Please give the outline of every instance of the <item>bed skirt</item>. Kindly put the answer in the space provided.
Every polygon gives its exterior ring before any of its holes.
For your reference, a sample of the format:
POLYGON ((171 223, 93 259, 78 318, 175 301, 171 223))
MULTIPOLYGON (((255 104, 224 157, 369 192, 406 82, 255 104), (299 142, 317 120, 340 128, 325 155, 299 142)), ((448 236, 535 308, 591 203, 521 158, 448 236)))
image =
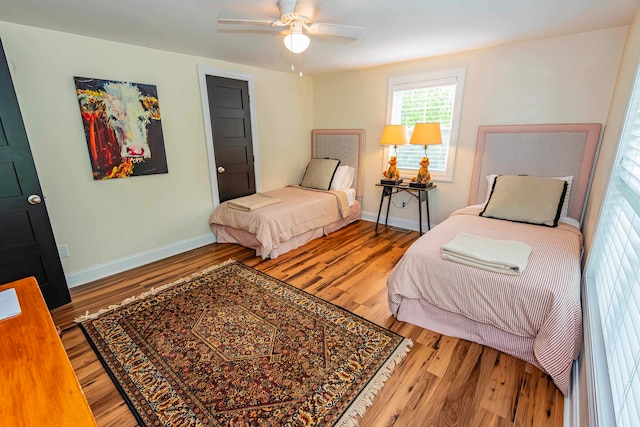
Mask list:
MULTIPOLYGON (((292 250, 296 249, 313 240, 336 231, 361 218, 362 210, 361 205, 359 201, 355 201, 351 207, 349 216, 340 220, 322 227, 310 230, 281 243, 277 248, 273 248, 268 255, 269 258, 274 259, 283 254, 292 250)), ((257 240, 255 235, 247 231, 217 224, 210 224, 211 230, 216 237, 217 243, 229 243, 238 244, 255 250, 256 255, 264 258, 261 250, 262 246, 257 240)))
POLYGON ((398 320, 413 324, 438 333, 482 344, 530 363, 537 367, 544 372, 546 372, 535 359, 533 347, 534 338, 519 336, 502 330, 490 325, 474 321, 462 315, 441 309, 421 299, 410 299, 404 298, 401 303, 397 316, 398 320))

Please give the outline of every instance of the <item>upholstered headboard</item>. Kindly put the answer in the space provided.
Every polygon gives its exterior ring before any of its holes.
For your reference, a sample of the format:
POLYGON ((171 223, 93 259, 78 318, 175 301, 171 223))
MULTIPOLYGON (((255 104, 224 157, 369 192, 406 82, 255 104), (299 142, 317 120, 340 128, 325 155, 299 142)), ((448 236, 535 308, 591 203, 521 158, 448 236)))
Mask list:
POLYGON ((485 177, 492 174, 529 175, 552 177, 573 176, 568 208, 569 216, 581 222, 601 130, 601 124, 591 123, 589 124, 551 124, 529 125, 485 126, 479 127, 469 200, 469 204, 481 203, 485 200, 487 189, 487 181, 485 177))
POLYGON ((356 196, 358 200, 362 199, 363 189, 364 163, 365 133, 364 129, 314 129, 312 132, 312 157, 317 158, 330 158, 339 159, 341 165, 348 165, 355 168, 355 176, 354 183, 356 191, 356 196))

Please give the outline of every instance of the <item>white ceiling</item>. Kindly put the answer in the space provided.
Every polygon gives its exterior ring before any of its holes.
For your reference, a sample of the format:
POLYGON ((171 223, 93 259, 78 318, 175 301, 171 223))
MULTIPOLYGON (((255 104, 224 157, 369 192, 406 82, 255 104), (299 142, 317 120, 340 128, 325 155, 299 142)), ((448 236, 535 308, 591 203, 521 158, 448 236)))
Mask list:
POLYGON ((332 37, 311 36, 311 47, 297 58, 283 47, 281 30, 258 26, 221 25, 216 22, 218 16, 261 19, 277 19, 279 15, 277 0, 1 0, 0 5, 0 20, 61 31, 174 52, 178 52, 280 71, 289 71, 293 62, 308 75, 365 67, 529 40, 615 27, 629 24, 638 8, 637 0, 317 0, 315 21, 367 27, 365 38, 356 41, 332 37))

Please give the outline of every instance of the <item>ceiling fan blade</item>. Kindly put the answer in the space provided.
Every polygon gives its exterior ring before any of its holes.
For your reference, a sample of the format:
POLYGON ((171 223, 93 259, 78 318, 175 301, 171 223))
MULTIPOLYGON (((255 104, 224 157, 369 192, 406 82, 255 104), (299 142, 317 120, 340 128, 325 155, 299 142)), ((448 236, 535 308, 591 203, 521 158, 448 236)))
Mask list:
POLYGON ((319 35, 337 36, 342 37, 357 39, 363 38, 367 32, 367 28, 363 27, 318 22, 304 27, 310 34, 319 35))
POLYGON ((256 35, 273 36, 278 36, 278 37, 286 35, 281 28, 261 26, 257 26, 253 28, 249 29, 245 27, 224 26, 226 27, 217 28, 217 32, 223 34, 239 34, 248 35, 252 34, 256 35))
POLYGON ((218 18, 217 21, 220 24, 226 24, 249 25, 263 25, 274 26, 278 25, 279 21, 267 20, 242 19, 228 18, 218 18))

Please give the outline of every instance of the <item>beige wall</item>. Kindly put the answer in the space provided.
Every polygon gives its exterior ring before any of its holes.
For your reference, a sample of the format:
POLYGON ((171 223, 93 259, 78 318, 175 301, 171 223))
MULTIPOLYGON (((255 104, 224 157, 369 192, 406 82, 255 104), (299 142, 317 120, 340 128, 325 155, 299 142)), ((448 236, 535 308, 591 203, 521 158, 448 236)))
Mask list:
MULTIPOLYGON (((363 208, 367 213, 377 213, 381 190, 375 187, 383 170, 382 149, 378 144, 385 121, 387 78, 460 67, 466 67, 466 79, 453 183, 437 182, 438 188, 430 194, 433 220, 437 223, 445 219, 453 210, 467 205, 478 125, 580 122, 605 122, 607 116, 627 28, 618 28, 546 39, 361 70, 324 75, 314 78, 314 127, 319 128, 365 128, 367 137, 365 190, 363 208)), ((391 217, 417 224, 417 209, 413 203, 403 210, 392 207, 391 217)))
POLYGON ((610 172, 616 152, 629 99, 633 85, 636 70, 640 56, 640 12, 638 12, 628 32, 618 72, 614 90, 603 135, 597 164, 594 173, 592 186, 583 224, 583 231, 585 239, 585 245, 587 252, 591 245, 610 172))
POLYGON ((70 256, 62 261, 67 275, 186 241, 211 238, 207 220, 212 210, 212 202, 197 64, 253 75, 255 81, 258 129, 253 132, 258 138, 263 191, 272 189, 300 179, 310 156, 310 132, 312 128, 312 80, 295 75, 242 66, 203 58, 172 53, 46 30, 0 22, 0 34, 10 66, 25 125, 48 208, 57 244, 68 244, 70 256), (75 93, 73 76, 92 77, 157 85, 169 173, 104 181, 93 181, 86 142, 75 93))
MULTIPOLYGON (((583 224, 583 231, 585 242, 585 255, 584 259, 588 259, 589 253, 593 240, 605 192, 610 176, 610 172, 615 158, 619 140, 640 56, 640 10, 636 15, 628 31, 607 120, 603 134, 599 154, 583 224)), ((584 426, 590 426, 588 417, 589 411, 587 399, 587 366, 585 357, 581 355, 578 364, 578 390, 580 410, 579 425, 584 426)))

